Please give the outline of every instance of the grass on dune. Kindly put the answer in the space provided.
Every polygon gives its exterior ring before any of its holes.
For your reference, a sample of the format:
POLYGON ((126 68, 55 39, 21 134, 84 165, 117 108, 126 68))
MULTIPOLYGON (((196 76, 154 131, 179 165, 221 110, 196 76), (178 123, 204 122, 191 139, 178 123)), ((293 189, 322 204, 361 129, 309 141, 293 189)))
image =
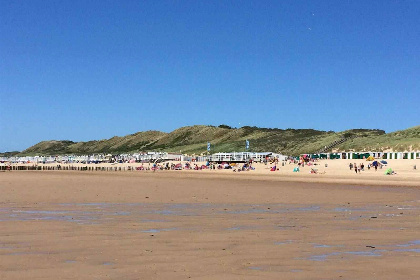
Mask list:
POLYGON ((278 129, 251 127, 247 126, 239 128, 233 128, 222 125, 220 127, 201 125, 179 128, 169 133, 154 131, 140 132, 121 137, 116 136, 108 139, 83 142, 61 141, 43 141, 23 151, 18 155, 50 155, 67 154, 124 153, 150 151, 180 152, 190 154, 207 154, 207 142, 211 142, 211 153, 220 152, 238 152, 245 151, 245 139, 250 141, 250 151, 257 152, 270 151, 290 155, 297 155, 305 153, 314 153, 335 141, 344 137, 354 137, 334 148, 340 150, 356 150, 360 151, 392 149, 400 151, 414 149, 420 149, 420 125, 409 129, 386 134, 383 130, 356 129, 339 132, 313 130, 315 129, 278 129))

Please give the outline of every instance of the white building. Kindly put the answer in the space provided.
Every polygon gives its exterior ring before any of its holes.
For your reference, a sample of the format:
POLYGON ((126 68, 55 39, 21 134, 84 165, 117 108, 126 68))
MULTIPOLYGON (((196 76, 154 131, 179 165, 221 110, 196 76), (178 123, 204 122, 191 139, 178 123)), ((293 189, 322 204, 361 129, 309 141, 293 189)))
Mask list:
POLYGON ((208 157, 209 160, 215 162, 243 162, 248 161, 251 159, 254 161, 259 161, 268 158, 277 158, 281 161, 285 160, 289 157, 287 156, 270 152, 263 152, 259 153, 251 152, 234 152, 230 153, 216 153, 208 157))

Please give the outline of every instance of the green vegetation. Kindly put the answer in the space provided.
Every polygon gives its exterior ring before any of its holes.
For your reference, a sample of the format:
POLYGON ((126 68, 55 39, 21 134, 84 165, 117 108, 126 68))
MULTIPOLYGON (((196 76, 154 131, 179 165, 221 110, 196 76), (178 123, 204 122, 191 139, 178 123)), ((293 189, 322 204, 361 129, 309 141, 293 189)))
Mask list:
POLYGON ((379 135, 371 134, 367 134, 363 137, 355 138, 345 142, 336 147, 340 150, 352 150, 350 149, 361 151, 381 151, 385 149, 392 149, 397 151, 414 150, 420 150, 420 126, 415 127, 411 128, 386 134, 377 134, 379 135))
POLYGON ((11 157, 19 154, 21 152, 17 151, 10 151, 12 152, 8 152, 0 153, 0 157, 11 157))
POLYGON ((292 129, 262 128, 246 126, 239 128, 233 128, 227 125, 213 126, 197 125, 179 128, 169 133, 154 131, 140 132, 122 137, 117 136, 104 140, 83 142, 61 141, 43 141, 23 151, 18 155, 47 155, 68 154, 123 153, 147 151, 156 151, 179 152, 190 154, 205 154, 207 150, 207 142, 211 142, 211 153, 220 152, 245 151, 245 140, 250 140, 250 150, 256 152, 269 151, 292 155, 316 152, 337 140, 344 138, 350 139, 334 148, 341 150, 372 150, 392 149, 401 150, 420 149, 420 126, 405 130, 386 134, 383 130, 357 129, 340 132, 322 131, 311 129, 292 129))
POLYGON ((233 128, 227 125, 222 124, 217 127, 222 128, 230 129, 233 128))

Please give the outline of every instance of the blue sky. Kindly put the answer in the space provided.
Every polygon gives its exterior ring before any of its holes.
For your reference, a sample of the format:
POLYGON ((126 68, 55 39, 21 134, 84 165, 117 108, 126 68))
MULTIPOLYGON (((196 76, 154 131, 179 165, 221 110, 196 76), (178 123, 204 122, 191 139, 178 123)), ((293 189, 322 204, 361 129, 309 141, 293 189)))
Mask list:
POLYGON ((0 152, 24 149, 40 141, 53 139, 80 141, 109 138, 147 130, 171 131, 182 126, 199 124, 288 128, 310 128, 339 131, 352 128, 380 128, 388 132, 420 125, 420 0, 339 1, 109 1, 0 1, 0 148, 0 152))

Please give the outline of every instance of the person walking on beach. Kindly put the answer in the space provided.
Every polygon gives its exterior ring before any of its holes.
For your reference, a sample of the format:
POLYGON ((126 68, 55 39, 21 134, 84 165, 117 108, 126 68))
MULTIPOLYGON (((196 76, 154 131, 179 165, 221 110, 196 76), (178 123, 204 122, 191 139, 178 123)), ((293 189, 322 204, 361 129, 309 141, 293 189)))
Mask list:
POLYGON ((375 170, 376 171, 377 171, 378 163, 377 161, 374 161, 372 165, 374 166, 375 170))
POLYGON ((353 164, 351 162, 349 165, 350 171, 353 169, 353 164))
POLYGON ((357 165, 358 164, 354 163, 354 168, 356 175, 357 173, 357 165))

